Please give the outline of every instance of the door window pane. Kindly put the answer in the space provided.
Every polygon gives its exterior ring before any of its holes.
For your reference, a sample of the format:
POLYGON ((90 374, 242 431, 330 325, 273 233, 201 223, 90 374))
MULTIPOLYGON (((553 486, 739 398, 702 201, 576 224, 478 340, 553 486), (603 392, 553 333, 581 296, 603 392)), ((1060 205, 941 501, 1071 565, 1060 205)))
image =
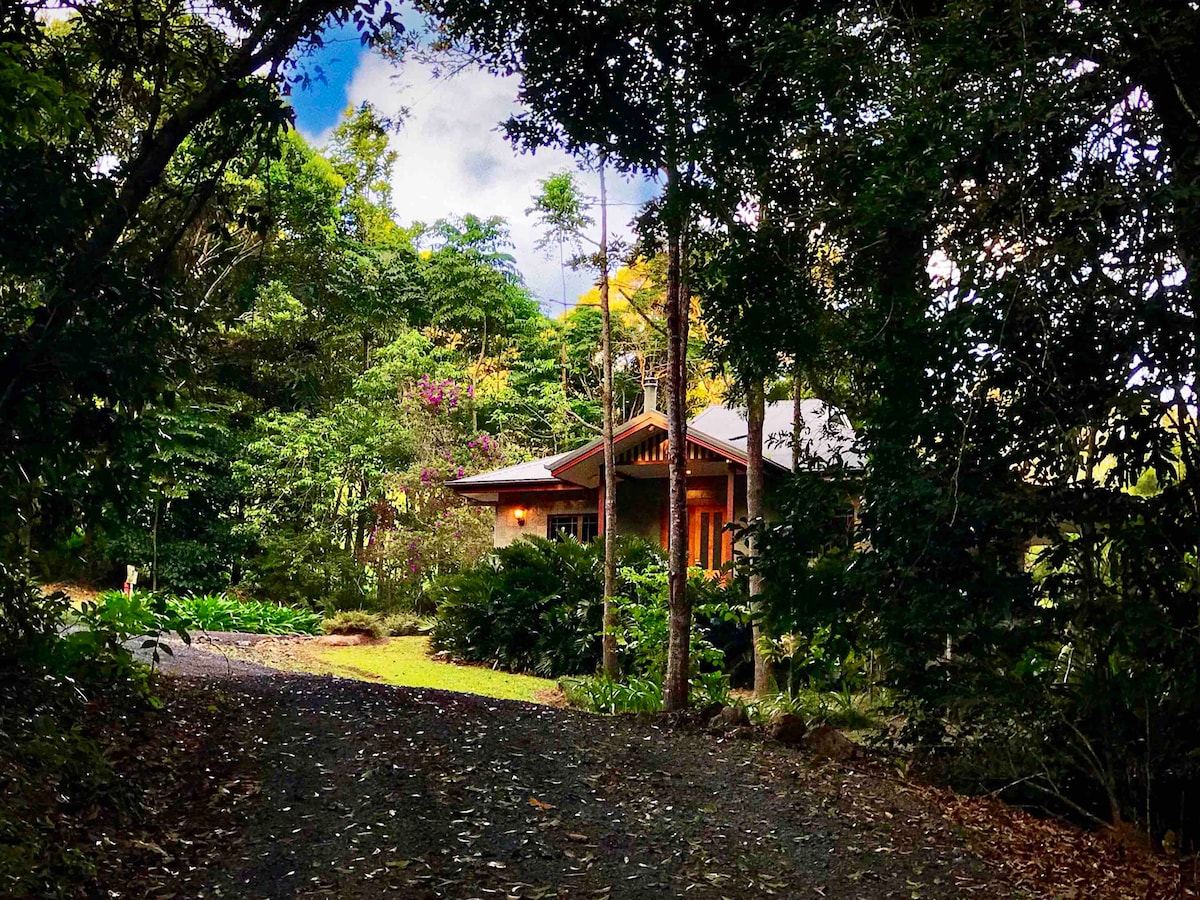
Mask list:
POLYGON ((723 544, 723 525, 722 521, 723 516, 714 515, 712 519, 712 527, 713 531, 712 544, 712 569, 719 569, 723 562, 722 556, 723 544))

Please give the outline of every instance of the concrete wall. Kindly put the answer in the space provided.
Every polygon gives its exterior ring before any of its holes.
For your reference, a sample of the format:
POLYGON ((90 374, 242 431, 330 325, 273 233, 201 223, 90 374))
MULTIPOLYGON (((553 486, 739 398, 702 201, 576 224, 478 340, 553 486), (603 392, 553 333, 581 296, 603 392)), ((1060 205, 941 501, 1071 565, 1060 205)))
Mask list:
POLYGON ((597 513, 597 501, 595 497, 587 498, 571 491, 564 496, 557 496, 553 493, 543 492, 524 495, 514 495, 503 497, 496 509, 496 520, 494 532, 494 547, 504 547, 525 536, 547 537, 548 519, 551 515, 575 513, 597 513), (527 511, 526 524, 522 527, 517 524, 514 513, 518 507, 527 511))
POLYGON ((657 542, 661 541, 661 528, 668 497, 668 485, 665 479, 631 479, 618 482, 616 511, 619 533, 636 535, 657 542))

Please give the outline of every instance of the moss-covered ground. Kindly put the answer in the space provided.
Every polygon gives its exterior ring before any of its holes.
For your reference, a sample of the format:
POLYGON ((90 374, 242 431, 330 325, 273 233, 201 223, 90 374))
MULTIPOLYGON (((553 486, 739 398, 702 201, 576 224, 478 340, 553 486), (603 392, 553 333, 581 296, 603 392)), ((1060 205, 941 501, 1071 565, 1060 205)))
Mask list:
POLYGON ((501 699, 548 703, 558 692, 553 680, 495 670, 481 666, 458 664, 431 656, 428 637, 410 636, 351 646, 328 646, 314 639, 270 641, 257 644, 245 657, 277 668, 328 674, 400 686, 460 692, 501 699))
POLYGON ((313 655, 327 665, 332 674, 362 678, 400 686, 428 688, 474 694, 495 698, 538 702, 544 694, 557 688, 555 682, 547 679, 495 670, 479 666, 461 665, 431 657, 427 638, 422 636, 392 638, 377 644, 340 647, 317 647, 313 655))

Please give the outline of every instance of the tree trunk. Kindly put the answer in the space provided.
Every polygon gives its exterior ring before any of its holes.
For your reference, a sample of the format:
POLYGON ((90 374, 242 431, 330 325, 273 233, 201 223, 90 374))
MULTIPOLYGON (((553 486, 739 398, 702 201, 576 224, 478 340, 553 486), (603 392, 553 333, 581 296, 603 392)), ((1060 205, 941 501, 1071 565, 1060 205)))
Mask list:
POLYGON ((792 453, 791 458, 791 468, 793 472, 799 471, 800 465, 800 443, 803 425, 802 406, 802 388, 803 378, 797 365, 793 378, 793 414, 791 442, 792 453))
POLYGON ((361 563, 365 542, 368 514, 367 502, 369 489, 369 482, 364 475, 360 483, 360 497, 361 505, 356 517, 355 550, 355 559, 361 563))
POLYGON ((486 355, 486 347, 488 334, 486 313, 483 317, 483 326, 481 340, 481 347, 476 366, 471 378, 471 399, 472 431, 477 434, 479 430, 477 401, 478 391, 478 380, 486 355))
POLYGON ((151 579, 151 588, 152 592, 157 592, 158 546, 158 535, 160 502, 161 498, 156 496, 154 504, 153 518, 151 538, 152 546, 151 579))
POLYGON ((602 316, 602 393, 604 476, 604 583, 602 655, 603 674, 611 680, 619 676, 616 640, 617 619, 615 606, 616 584, 616 481, 614 435, 613 371, 609 293, 607 223, 607 202, 605 178, 605 162, 602 157, 599 168, 601 217, 599 297, 602 316))
MULTIPOLYGON (((747 519, 751 526, 759 525, 763 516, 764 465, 763 452, 765 405, 764 388, 762 382, 754 382, 747 391, 747 519)), ((766 632, 762 620, 763 577, 756 570, 759 553, 759 538, 753 535, 748 542, 751 571, 749 579, 749 593, 752 619, 754 674, 754 693, 757 698, 767 695, 772 689, 773 667, 763 652, 761 644, 766 632)))
POLYGON ((353 551, 354 516, 352 510, 354 498, 354 485, 350 480, 353 474, 348 471, 345 476, 346 480, 346 496, 347 496, 343 546, 345 554, 349 554, 353 551))
POLYGON ((687 590, 688 525, 686 471, 686 396, 687 298, 682 276, 682 236, 684 217, 680 208, 678 173, 673 162, 667 169, 668 264, 667 275, 667 392, 669 500, 668 515, 668 569, 669 611, 668 660, 664 687, 663 710, 675 712, 688 706, 688 688, 691 610, 687 590))

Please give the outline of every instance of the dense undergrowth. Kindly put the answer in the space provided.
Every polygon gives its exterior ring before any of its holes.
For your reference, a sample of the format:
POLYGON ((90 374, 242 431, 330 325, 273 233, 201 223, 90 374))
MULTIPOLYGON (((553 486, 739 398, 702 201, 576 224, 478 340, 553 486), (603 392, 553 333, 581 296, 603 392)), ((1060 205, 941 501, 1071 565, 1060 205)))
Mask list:
POLYGON ((0 896, 53 898, 86 895, 91 881, 113 842, 111 836, 133 828, 146 811, 146 780, 154 774, 139 764, 140 753, 152 740, 160 697, 150 669, 135 660, 131 646, 140 642, 157 659, 162 637, 170 633, 186 637, 181 620, 164 598, 136 597, 83 605, 74 615, 74 628, 65 628, 70 606, 63 593, 46 594, 21 576, 6 571, 0 579, 0 611, 7 613, 19 604, 30 616, 0 615, 0 896))
MULTIPOLYGON (((602 606, 602 541, 584 545, 572 539, 557 541, 531 537, 500 549, 477 565, 434 583, 433 595, 438 609, 432 636, 433 646, 458 658, 551 677, 592 675, 599 665, 602 606)), ((667 608, 666 566, 660 548, 644 540, 625 538, 619 544, 618 643, 623 675, 661 680, 666 664, 667 608)), ((691 660, 696 673, 725 673, 735 668, 739 654, 748 653, 745 600, 739 584, 707 580, 698 569, 688 577, 694 612, 691 660)))
POLYGON ((101 594, 95 602, 83 602, 77 617, 83 623, 108 622, 125 629, 131 634, 149 633, 168 625, 170 630, 221 631, 279 635, 319 633, 322 619, 320 615, 305 609, 253 600, 245 600, 221 594, 178 596, 135 591, 130 597, 118 591, 109 591, 101 594))

